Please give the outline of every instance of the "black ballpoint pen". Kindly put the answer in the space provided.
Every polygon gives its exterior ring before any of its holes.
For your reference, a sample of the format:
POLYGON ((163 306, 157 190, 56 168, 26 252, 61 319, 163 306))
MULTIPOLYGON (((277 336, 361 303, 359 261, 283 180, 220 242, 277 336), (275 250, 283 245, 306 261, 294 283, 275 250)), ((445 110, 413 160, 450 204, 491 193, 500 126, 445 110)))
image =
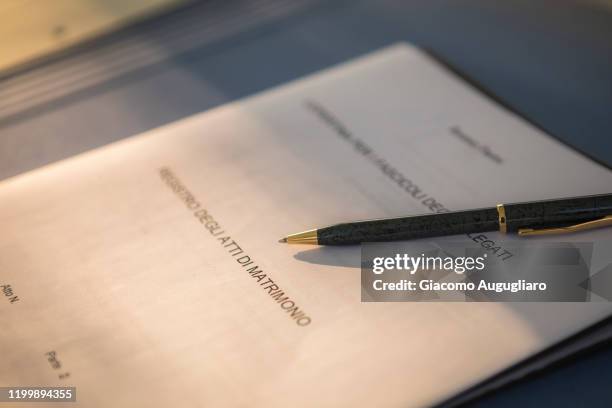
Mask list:
POLYGON ((495 207, 460 211, 345 223, 310 230, 288 236, 278 241, 291 244, 336 245, 352 245, 367 242, 396 241, 431 237, 492 231, 511 232, 523 236, 527 236, 576 232, 606 226, 612 226, 612 194, 589 196, 509 204, 499 204, 495 207))

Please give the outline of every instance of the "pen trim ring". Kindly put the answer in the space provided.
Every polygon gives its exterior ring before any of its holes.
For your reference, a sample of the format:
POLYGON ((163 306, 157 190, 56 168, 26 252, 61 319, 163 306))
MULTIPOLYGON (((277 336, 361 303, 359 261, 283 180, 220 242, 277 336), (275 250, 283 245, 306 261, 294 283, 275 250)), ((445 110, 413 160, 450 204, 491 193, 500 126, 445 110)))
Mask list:
POLYGON ((507 219, 504 206, 503 204, 497 204, 498 217, 499 227, 499 231, 504 234, 507 233, 507 219))

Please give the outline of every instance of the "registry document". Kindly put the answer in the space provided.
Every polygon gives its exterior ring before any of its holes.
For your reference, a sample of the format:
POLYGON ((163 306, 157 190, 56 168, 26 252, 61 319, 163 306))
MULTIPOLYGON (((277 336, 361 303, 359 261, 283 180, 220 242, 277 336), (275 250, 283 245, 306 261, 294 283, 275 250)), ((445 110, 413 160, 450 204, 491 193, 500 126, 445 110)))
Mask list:
MULTIPOLYGON (((276 242, 288 233, 338 222, 466 209, 511 202, 605 193, 612 187, 612 172, 577 153, 489 99, 426 54, 406 44, 397 44, 297 81, 114 144, 1 182, 0 187, 0 307, 2 364, 0 368, 0 386, 76 386, 76 403, 39 403, 35 406, 98 407, 421 407, 439 403, 612 314, 611 303, 361 303, 360 248, 289 246, 276 242)), ((587 240, 611 238, 604 229, 579 236, 587 240)), ((491 241, 502 240, 501 233, 486 233, 491 241)))

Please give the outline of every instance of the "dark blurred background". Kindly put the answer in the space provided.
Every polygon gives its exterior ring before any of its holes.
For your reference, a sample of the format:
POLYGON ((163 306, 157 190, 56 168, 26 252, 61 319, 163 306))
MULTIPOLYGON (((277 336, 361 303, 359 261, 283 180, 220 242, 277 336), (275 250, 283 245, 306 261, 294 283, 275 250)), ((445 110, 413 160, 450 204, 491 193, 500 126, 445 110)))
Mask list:
MULTIPOLYGON (((59 13, 44 32, 64 46, 41 50, 15 64, 0 60, 0 180, 144 131, 291 80, 398 41, 408 41, 425 48, 492 95, 556 137, 608 166, 612 165, 612 1, 528 0, 493 1, 489 0, 361 0, 212 0, 208 1, 177 1, 170 5, 156 4, 155 12, 131 11, 130 24, 109 24, 110 29, 95 29, 81 41, 66 40, 75 30, 67 12, 59 13)), ((594 346, 465 405, 471 407, 612 406, 612 327, 600 326, 594 346)), ((20 35, 5 35, 0 41, 19 50, 20 35)), ((11 13, 9 1, 0 7, 0 21, 11 13)), ((119 11, 108 7, 103 11, 112 17, 119 11)), ((22 24, 14 29, 35 30, 22 24)), ((75 14, 73 21, 86 21, 75 14)))

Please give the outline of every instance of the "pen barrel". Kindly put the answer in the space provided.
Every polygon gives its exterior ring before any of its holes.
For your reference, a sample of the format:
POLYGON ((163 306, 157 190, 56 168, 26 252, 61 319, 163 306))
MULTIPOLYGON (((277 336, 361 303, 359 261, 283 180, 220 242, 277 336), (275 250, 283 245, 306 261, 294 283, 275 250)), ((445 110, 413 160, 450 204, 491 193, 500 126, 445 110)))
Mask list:
MULTIPOLYGON (((404 217, 400 218, 374 220, 334 225, 317 230, 317 240, 319 245, 349 245, 367 242, 395 241, 500 230, 500 213, 497 208, 485 208, 481 209, 404 217)), ((525 203, 503 204, 507 232, 515 232, 522 228, 538 228, 565 227, 599 219, 612 214, 612 194, 600 195, 525 203)))
POLYGON ((536 228, 563 227, 602 218, 612 214, 612 194, 606 194, 602 195, 597 195, 556 200, 549 200, 526 203, 504 204, 508 232, 514 232, 521 228, 536 228))
POLYGON ((490 231, 499 229, 497 208, 485 208, 474 210, 422 215, 390 219, 384 219, 333 225, 329 227, 322 228, 317 231, 317 237, 319 245, 351 245, 366 242, 396 241, 450 235, 490 231))

